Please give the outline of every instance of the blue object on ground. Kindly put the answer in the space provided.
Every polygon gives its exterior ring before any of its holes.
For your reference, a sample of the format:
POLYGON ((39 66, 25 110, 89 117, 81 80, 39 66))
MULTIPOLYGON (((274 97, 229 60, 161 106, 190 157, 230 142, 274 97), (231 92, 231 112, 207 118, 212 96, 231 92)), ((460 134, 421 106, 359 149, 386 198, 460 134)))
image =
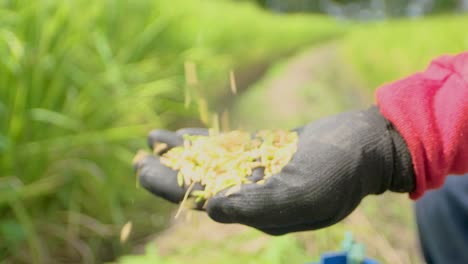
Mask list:
POLYGON ((345 252, 341 252, 343 253, 327 253, 322 255, 321 259, 320 264, 346 264, 347 262, 347 253, 345 252))
POLYGON ((347 232, 344 239, 342 243, 342 247, 343 251, 322 254, 320 262, 314 264, 380 264, 375 260, 365 257, 365 249, 364 245, 357 243, 353 238, 352 234, 349 232, 347 232))
MULTIPOLYGON (((338 252, 334 253, 326 253, 322 255, 321 260, 320 262, 315 264, 349 264, 348 259, 348 253, 346 252, 338 252)), ((380 263, 375 260, 367 258, 366 258, 362 260, 360 264, 378 264, 380 263)))

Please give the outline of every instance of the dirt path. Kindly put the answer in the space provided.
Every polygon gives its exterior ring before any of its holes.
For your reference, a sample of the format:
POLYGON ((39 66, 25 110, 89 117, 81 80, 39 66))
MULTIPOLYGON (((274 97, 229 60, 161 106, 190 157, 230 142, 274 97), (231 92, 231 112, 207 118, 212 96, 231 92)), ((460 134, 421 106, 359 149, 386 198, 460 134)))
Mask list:
POLYGON ((300 93, 306 86, 312 86, 317 83, 327 86, 326 89, 330 89, 336 91, 345 91, 344 96, 353 96, 352 104, 344 107, 360 106, 369 100, 368 95, 363 93, 361 88, 356 85, 358 82, 344 65, 339 57, 337 45, 332 44, 328 44, 316 48, 312 48, 291 59, 287 64, 285 70, 279 75, 271 81, 267 98, 270 100, 271 108, 280 118, 291 118, 310 107, 311 103, 300 93))
POLYGON ((275 67, 280 67, 280 73, 274 73, 261 80, 260 86, 246 92, 236 105, 233 112, 237 126, 250 129, 267 128, 289 128, 302 125, 318 118, 346 110, 361 108, 370 104, 372 99, 372 93, 370 89, 366 89, 352 70, 341 58, 338 45, 330 43, 316 47, 312 47, 294 56, 284 63, 275 67))

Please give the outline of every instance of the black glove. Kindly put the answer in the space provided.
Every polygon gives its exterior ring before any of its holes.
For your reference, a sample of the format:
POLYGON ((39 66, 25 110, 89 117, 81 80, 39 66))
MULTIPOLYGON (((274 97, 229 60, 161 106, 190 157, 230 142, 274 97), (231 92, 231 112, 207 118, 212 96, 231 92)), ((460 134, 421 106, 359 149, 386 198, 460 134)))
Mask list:
MULTIPOLYGON (((279 173, 268 178, 264 184, 244 184, 239 191, 227 196, 222 192, 209 199, 205 209, 210 217, 216 221, 224 223, 239 223, 251 226, 270 234, 278 235, 298 231, 318 229, 337 223, 351 213, 365 196, 372 194, 380 194, 388 190, 398 192, 411 192, 415 186, 411 157, 405 142, 391 124, 380 113, 377 107, 363 111, 348 112, 316 121, 298 130, 299 135, 298 148, 291 161, 279 173)), ((186 192, 176 184, 176 172, 160 164, 157 157, 148 157, 137 163, 141 184, 153 193, 174 202, 179 202, 186 192)), ((171 146, 182 144, 181 134, 194 131, 187 130, 176 133, 165 131, 156 131, 150 134, 150 146, 157 141, 166 143, 171 146)))

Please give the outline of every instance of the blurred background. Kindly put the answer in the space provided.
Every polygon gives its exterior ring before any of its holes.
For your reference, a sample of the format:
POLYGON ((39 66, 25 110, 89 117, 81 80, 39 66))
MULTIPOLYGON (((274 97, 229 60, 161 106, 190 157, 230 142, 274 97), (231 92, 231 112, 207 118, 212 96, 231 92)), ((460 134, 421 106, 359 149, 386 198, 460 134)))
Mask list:
POLYGON ((189 62, 197 66, 197 90, 206 98, 211 113, 228 113, 232 128, 291 128, 340 111, 368 107, 373 101, 373 91, 382 84, 424 69, 431 59, 442 54, 461 52, 468 49, 468 37, 466 33, 468 0, 259 0, 255 1, 227 0, 36 0, 0 0, 0 263, 302 263, 319 259, 320 253, 339 249, 344 232, 348 230, 367 246, 367 254, 385 263, 421 263, 411 204, 407 196, 391 194, 366 198, 358 210, 338 225, 318 231, 272 237, 242 226, 216 224, 202 214, 189 212, 174 220, 174 211, 177 207, 152 196, 137 186, 131 163, 136 150, 146 148, 146 133, 153 128, 175 129, 190 126, 202 126, 199 116, 200 100, 187 101, 192 87, 186 84, 184 66, 189 62), (129 221, 133 227, 126 243, 120 241, 121 228, 129 221), (238 93, 234 96, 230 90, 233 75, 238 93))

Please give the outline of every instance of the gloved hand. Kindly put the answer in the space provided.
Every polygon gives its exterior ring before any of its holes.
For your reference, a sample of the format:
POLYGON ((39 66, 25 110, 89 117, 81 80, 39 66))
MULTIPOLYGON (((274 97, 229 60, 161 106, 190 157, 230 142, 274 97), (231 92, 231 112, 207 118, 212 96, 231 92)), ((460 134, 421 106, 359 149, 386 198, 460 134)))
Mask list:
MULTIPOLYGON (((216 221, 224 223, 241 223, 258 229, 270 234, 277 235, 298 231, 317 229, 332 225, 343 219, 353 211, 364 197, 370 194, 380 194, 388 190, 398 192, 411 192, 415 186, 414 175, 411 157, 405 142, 396 130, 380 113, 376 106, 367 110, 342 113, 338 115, 318 120, 299 129, 298 148, 292 159, 279 173, 268 178, 264 184, 242 184, 240 191, 227 196, 222 192, 209 199, 206 206, 206 210, 209 216, 216 221)), ((177 185, 176 172, 162 165, 156 157, 149 156, 136 163, 141 184, 154 194, 173 202, 180 202, 186 190, 177 185)), ((200 131, 183 130, 176 133, 158 130, 151 133, 149 137, 150 147, 156 142, 164 142, 170 147, 182 144, 182 133, 199 134, 200 131)))

